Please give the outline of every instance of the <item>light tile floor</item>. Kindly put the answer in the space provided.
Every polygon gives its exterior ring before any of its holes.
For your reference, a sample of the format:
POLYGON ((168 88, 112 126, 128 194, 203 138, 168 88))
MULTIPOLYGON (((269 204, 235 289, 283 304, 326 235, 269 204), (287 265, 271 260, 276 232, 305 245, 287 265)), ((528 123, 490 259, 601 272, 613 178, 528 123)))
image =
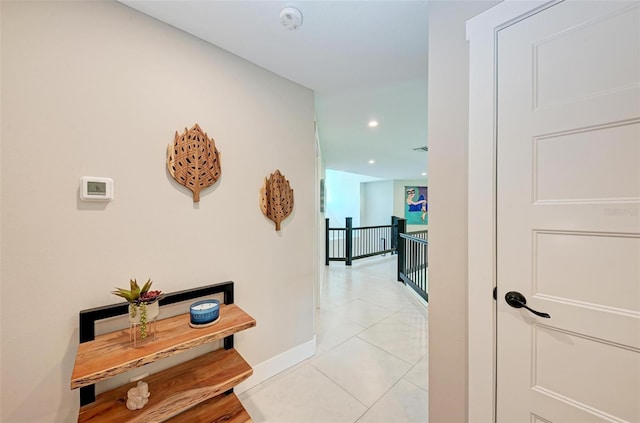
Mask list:
POLYGON ((326 268, 322 297, 322 308, 316 311, 317 352, 315 356, 240 394, 239 398, 256 423, 424 423, 428 421, 428 372, 427 353, 428 309, 411 294, 404 285, 396 281, 396 255, 355 261, 350 268, 336 261, 326 268))

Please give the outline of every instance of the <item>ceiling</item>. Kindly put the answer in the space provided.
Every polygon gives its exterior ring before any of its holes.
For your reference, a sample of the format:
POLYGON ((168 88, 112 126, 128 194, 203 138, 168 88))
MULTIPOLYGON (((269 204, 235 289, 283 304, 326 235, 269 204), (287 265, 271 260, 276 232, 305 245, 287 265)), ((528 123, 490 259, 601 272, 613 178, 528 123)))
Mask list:
POLYGON ((388 179, 408 179, 423 178, 422 173, 427 171, 427 152, 413 150, 427 145, 427 0, 401 1, 358 0, 354 1, 325 1, 217 0, 119 0, 124 4, 204 40, 301 85, 314 90, 320 143, 326 168, 388 179), (286 6, 294 6, 303 13, 303 23, 299 29, 291 31, 284 29, 280 22, 280 10, 286 6), (371 118, 380 122, 376 128, 367 127, 371 118))

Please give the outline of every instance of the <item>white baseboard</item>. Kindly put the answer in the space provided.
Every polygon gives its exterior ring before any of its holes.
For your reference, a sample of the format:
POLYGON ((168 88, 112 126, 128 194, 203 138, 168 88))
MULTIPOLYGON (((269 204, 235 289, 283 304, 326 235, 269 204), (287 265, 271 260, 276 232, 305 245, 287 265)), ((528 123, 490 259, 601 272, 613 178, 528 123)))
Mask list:
POLYGON ((316 337, 314 336, 310 341, 293 348, 267 360, 257 365, 253 366, 253 374, 245 381, 234 387, 234 391, 237 395, 253 387, 285 370, 313 356, 316 351, 316 337))
POLYGON ((427 309, 428 309, 428 304, 414 289, 409 286, 405 284, 406 289, 412 294, 412 299, 418 304, 422 306, 427 309))

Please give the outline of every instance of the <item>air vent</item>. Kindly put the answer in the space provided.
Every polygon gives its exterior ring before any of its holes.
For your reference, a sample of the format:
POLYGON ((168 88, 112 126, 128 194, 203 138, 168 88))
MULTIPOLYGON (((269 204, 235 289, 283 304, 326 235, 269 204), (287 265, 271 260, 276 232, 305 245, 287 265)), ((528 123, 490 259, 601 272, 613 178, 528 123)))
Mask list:
POLYGON ((421 147, 413 148, 414 151, 419 151, 426 152, 428 151, 428 147, 427 146, 423 146, 421 147))

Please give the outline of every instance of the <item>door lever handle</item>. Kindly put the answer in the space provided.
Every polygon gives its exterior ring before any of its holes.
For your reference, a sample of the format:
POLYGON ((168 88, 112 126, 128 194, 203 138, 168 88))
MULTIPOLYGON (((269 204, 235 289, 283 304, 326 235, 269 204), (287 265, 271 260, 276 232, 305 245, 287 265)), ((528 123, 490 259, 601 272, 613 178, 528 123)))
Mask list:
POLYGON ((543 318, 550 318, 551 316, 547 313, 540 312, 532 309, 526 305, 526 298, 520 293, 515 291, 511 291, 506 293, 505 298, 506 302, 512 307, 517 308, 524 308, 536 315, 543 318))

